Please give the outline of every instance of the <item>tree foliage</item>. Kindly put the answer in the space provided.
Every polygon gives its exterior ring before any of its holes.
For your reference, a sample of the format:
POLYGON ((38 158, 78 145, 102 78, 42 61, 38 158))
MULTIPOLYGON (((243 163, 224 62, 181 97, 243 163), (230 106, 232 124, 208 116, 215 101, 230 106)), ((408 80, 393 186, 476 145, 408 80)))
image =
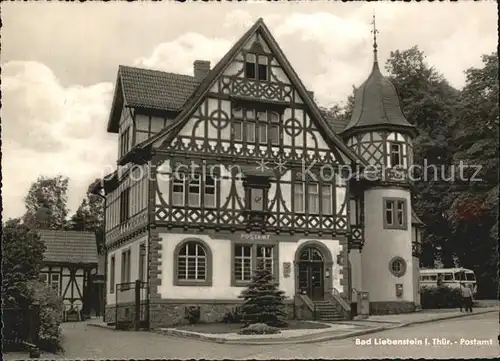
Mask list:
POLYGON ((67 203, 68 178, 60 175, 56 177, 50 177, 40 176, 31 186, 25 199, 26 212, 22 220, 31 228, 58 229, 64 229, 66 226, 66 218, 68 214, 67 203))
POLYGON ((278 285, 273 281, 273 277, 271 271, 267 267, 263 267, 261 263, 255 271, 251 281, 247 288, 243 291, 239 297, 244 299, 244 302, 240 309, 243 320, 246 324, 266 324, 269 326, 280 326, 284 324, 283 320, 286 316, 284 301, 285 297, 283 291, 279 290, 278 285))
POLYGON ((104 251, 104 199, 97 195, 92 194, 88 192, 78 208, 71 218, 69 224, 70 229, 78 231, 88 231, 95 232, 99 252, 104 251))
POLYGON ((451 239, 454 245, 454 250, 463 266, 475 270, 478 281, 478 292, 484 296, 495 297, 498 284, 497 272, 498 254, 498 208, 499 204, 498 193, 498 163, 499 109, 498 58, 497 53, 482 56, 483 68, 471 68, 466 71, 466 84, 460 95, 458 116, 454 121, 453 143, 456 150, 453 157, 453 163, 457 168, 462 165, 464 179, 460 179, 454 184, 449 196, 451 205, 447 213, 451 224, 451 239), (490 294, 485 293, 489 290, 490 294))
POLYGON ((29 229, 27 225, 22 223, 20 219, 12 219, 3 224, 2 245, 2 271, 3 275, 2 284, 2 300, 5 307, 25 307, 29 305, 31 301, 31 294, 27 286, 27 282, 38 278, 42 263, 45 246, 36 231, 29 229))
POLYGON ((426 225, 423 241, 422 253, 422 262, 424 266, 432 267, 436 258, 440 259, 446 267, 454 267, 454 255, 453 248, 449 241, 449 228, 446 212, 450 206, 449 200, 446 196, 449 192, 452 183, 443 179, 455 151, 451 142, 452 123, 455 116, 459 92, 450 86, 444 77, 426 63, 424 53, 416 46, 407 50, 391 52, 386 64, 390 79, 396 87, 403 111, 409 122, 416 127, 418 134, 413 143, 414 164, 419 165, 421 170, 415 172, 416 179, 414 183, 417 190, 414 195, 413 203, 415 211, 426 225))

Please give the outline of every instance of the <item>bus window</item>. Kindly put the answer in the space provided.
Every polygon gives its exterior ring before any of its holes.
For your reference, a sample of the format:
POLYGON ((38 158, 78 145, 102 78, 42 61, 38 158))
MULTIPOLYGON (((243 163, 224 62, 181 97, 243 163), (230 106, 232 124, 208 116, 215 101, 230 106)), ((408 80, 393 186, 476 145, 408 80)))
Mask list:
POLYGON ((437 275, 433 275, 429 277, 431 278, 430 279, 434 281, 437 281, 437 275))
POLYGON ((455 273, 455 280, 460 281, 465 280, 464 272, 459 272, 455 273))
POLYGON ((451 273, 445 273, 444 276, 444 281, 452 281, 453 279, 453 274, 451 273))
POLYGON ((474 273, 466 273, 465 276, 466 276, 466 280, 469 281, 475 281, 475 277, 474 273))

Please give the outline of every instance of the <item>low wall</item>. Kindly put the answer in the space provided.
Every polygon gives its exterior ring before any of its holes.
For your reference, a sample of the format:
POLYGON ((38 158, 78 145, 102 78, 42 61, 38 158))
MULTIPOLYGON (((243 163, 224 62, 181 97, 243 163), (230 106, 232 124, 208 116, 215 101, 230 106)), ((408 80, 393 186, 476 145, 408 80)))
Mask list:
MULTIPOLYGON (((213 323, 222 322, 225 316, 230 312, 234 312, 241 302, 215 303, 199 303, 195 302, 183 303, 174 303, 166 301, 153 303, 149 304, 149 327, 152 329, 166 327, 170 327, 182 324, 187 324, 186 313, 186 308, 191 307, 200 307, 200 322, 205 323, 213 323)), ((115 305, 106 307, 105 322, 109 324, 116 323, 116 319, 122 321, 133 318, 135 310, 134 306, 131 302, 130 304, 120 304, 117 310, 115 305)), ((294 319, 294 306, 292 302, 286 302, 285 305, 288 319, 294 319)))
POLYGON ((413 302, 403 301, 390 301, 388 302, 370 302, 370 314, 375 315, 399 314, 404 313, 410 313, 415 311, 416 307, 413 302))

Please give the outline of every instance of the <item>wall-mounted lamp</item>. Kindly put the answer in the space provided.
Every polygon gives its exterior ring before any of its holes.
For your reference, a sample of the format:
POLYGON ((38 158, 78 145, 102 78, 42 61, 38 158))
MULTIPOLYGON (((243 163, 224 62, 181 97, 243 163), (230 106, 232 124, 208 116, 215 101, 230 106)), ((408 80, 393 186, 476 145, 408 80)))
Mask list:
POLYGON ((325 271, 325 278, 329 278, 330 276, 330 270, 328 267, 325 271))
POLYGON ((337 257, 337 264, 339 265, 343 265, 344 262, 344 258, 342 254, 338 254, 337 257))

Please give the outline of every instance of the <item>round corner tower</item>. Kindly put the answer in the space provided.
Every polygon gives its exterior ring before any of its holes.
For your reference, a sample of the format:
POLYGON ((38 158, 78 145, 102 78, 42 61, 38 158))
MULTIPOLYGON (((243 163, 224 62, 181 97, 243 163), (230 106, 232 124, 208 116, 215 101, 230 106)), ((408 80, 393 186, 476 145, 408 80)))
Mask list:
POLYGON ((341 135, 348 146, 366 162, 365 179, 354 183, 352 188, 350 205, 351 213, 351 235, 349 257, 351 264, 351 284, 355 291, 369 291, 370 313, 390 313, 409 312, 420 306, 418 243, 420 221, 412 210, 411 197, 412 188, 409 177, 408 169, 413 163, 413 150, 412 141, 416 134, 416 129, 407 120, 402 111, 396 89, 389 79, 381 74, 377 58, 376 29, 374 29, 374 61, 372 70, 367 80, 356 90, 354 107, 351 118, 341 135))

